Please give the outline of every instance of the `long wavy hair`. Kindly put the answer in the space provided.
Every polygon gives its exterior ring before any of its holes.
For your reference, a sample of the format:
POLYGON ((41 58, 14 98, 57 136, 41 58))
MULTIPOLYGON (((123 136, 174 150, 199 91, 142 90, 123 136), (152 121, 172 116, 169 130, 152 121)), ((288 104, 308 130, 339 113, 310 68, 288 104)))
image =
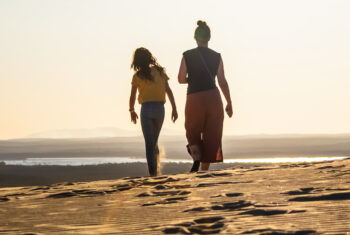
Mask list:
POLYGON ((151 67, 155 67, 160 73, 162 73, 164 69, 163 67, 159 65, 156 59, 151 53, 149 50, 143 47, 141 47, 136 49, 133 56, 133 60, 131 66, 131 67, 141 79, 150 80, 152 82, 153 78, 151 74, 151 67))

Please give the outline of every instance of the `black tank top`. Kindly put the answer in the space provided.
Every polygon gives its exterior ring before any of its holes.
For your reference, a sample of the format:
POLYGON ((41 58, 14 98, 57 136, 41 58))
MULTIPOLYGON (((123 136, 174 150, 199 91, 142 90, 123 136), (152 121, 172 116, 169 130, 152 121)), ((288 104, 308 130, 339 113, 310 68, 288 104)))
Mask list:
POLYGON ((184 58, 186 63, 188 76, 187 80, 188 84, 187 94, 190 94, 202 91, 213 89, 217 87, 215 79, 211 78, 203 62, 203 59, 211 73, 212 76, 216 76, 219 64, 221 60, 221 55, 213 50, 206 47, 199 47, 194 49, 189 50, 183 53, 184 58), (203 58, 201 60, 200 54, 203 58))

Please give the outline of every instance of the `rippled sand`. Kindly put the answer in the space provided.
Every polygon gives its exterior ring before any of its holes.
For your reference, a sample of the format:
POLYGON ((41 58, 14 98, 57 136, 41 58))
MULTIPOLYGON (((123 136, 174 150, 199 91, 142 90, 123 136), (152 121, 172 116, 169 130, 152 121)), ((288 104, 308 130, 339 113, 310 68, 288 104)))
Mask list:
POLYGON ((214 234, 218 233, 227 234, 345 234, 350 231, 350 159, 336 161, 295 164, 286 164, 245 169, 241 168, 235 169, 156 177, 125 178, 118 180, 109 180, 84 183, 63 183, 46 186, 7 188, 0 188, 0 233, 7 234, 35 233, 40 234, 214 234))

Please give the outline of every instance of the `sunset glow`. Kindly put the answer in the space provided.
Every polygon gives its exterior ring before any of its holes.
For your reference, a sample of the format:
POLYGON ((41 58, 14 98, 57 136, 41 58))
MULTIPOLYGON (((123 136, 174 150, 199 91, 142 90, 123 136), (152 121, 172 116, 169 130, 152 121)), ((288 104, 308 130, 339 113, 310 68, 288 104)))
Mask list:
POLYGON ((209 46, 221 53, 224 61, 226 76, 230 86, 234 107, 234 118, 225 121, 225 134, 294 133, 331 133, 350 132, 350 94, 348 90, 350 86, 350 43, 350 1, 305 0, 281 1, 277 0, 197 1, 94 1, 90 0, 56 1, 32 0, 27 1, 11 0, 0 2, 0 108, 0 139, 20 138, 42 131, 79 128, 115 127, 131 130, 140 129, 139 124, 135 126, 129 121, 128 103, 131 78, 133 73, 130 69, 131 57, 135 48, 143 46, 151 50, 161 64, 166 68, 179 110, 179 119, 175 125, 170 120, 171 106, 167 103, 164 127, 183 131, 186 86, 177 83, 177 74, 183 51, 195 47, 193 36, 196 20, 202 19, 207 21, 212 30, 212 37, 209 46))

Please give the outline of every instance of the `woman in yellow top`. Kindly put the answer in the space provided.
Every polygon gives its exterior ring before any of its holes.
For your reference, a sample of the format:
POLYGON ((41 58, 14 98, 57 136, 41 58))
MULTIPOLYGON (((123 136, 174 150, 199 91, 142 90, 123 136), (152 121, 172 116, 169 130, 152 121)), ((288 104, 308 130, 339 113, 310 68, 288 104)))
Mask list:
POLYGON ((172 105, 172 113, 171 118, 174 123, 178 117, 174 97, 168 83, 169 78, 165 72, 163 67, 160 66, 150 52, 145 48, 138 48, 134 53, 133 61, 131 65, 135 72, 132 81, 132 85, 129 104, 130 109, 131 121, 136 124, 138 116, 134 109, 137 90, 139 93, 138 98, 138 102, 142 105, 140 114, 142 130, 145 139, 146 155, 150 176, 156 176, 159 172, 157 161, 159 161, 159 150, 157 142, 164 118, 164 108, 166 93, 172 105))

